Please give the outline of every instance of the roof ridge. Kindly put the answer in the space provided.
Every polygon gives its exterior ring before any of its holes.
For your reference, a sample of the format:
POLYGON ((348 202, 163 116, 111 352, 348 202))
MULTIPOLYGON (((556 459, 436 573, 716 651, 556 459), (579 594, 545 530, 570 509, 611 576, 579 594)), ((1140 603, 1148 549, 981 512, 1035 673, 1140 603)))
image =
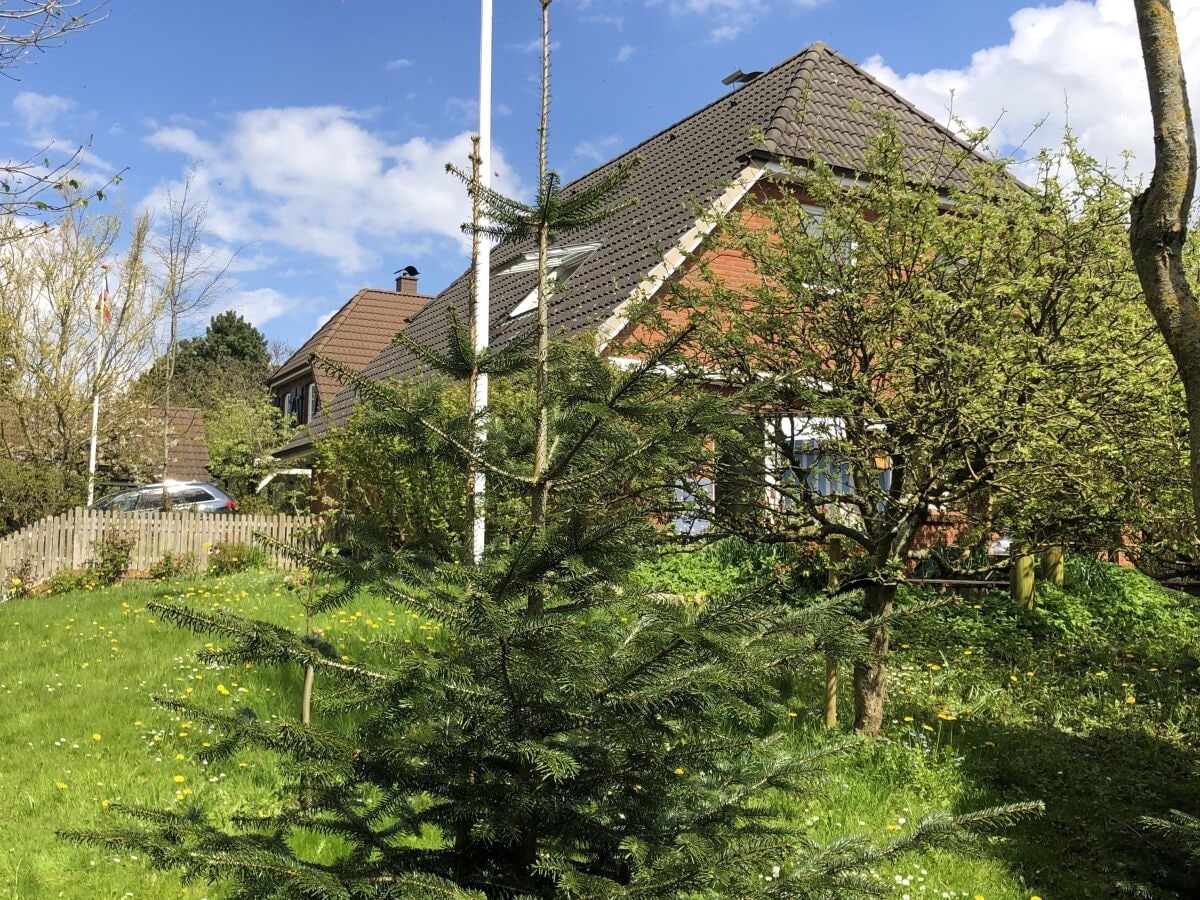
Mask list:
POLYGON ((794 62, 815 49, 823 48, 828 49, 822 42, 818 41, 811 44, 784 60, 771 67, 750 81, 744 83, 735 89, 717 97, 705 105, 678 119, 642 140, 622 153, 612 157, 573 179, 564 188, 569 188, 592 175, 624 158, 629 156, 651 142, 659 138, 688 121, 702 114, 717 105, 734 97, 741 92, 757 84, 763 79, 794 62))
POLYGON ((819 41, 812 44, 799 55, 807 57, 801 61, 797 72, 771 116, 763 133, 765 149, 775 153, 780 145, 784 129, 795 117, 787 118, 784 111, 793 109, 789 101, 801 101, 807 89, 815 64, 809 54, 831 49, 826 45, 819 41), (800 88, 803 82, 804 88, 800 88))
POLYGON ((855 62, 830 46, 821 44, 821 48, 842 64, 848 66, 910 111, 948 137, 962 148, 985 162, 993 162, 964 140, 947 126, 941 123, 931 115, 918 107, 892 87, 881 81, 855 62))

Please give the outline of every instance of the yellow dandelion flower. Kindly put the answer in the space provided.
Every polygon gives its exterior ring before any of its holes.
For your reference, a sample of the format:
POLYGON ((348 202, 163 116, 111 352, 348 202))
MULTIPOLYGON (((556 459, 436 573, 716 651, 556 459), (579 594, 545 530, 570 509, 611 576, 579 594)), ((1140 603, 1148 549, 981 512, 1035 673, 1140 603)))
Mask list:
POLYGON ((64 790, 68 789, 69 785, 62 781, 56 781, 56 787, 60 790, 64 790))
POLYGON ((229 696, 231 692, 229 690, 224 684, 218 684, 216 688, 217 692, 223 696, 229 696))
POLYGON ((681 776, 685 774, 685 770, 681 767, 674 768, 674 775, 681 776))
POLYGON ((1128 695, 1126 698, 1126 704, 1132 705, 1136 703, 1136 698, 1132 695, 1128 695))
POLYGON ((902 721, 909 723, 913 722, 914 720, 912 716, 904 716, 902 721))
POLYGON ((173 783, 182 783, 186 781, 186 776, 179 774, 173 775, 173 783))
POLYGON ((102 735, 98 732, 92 734, 92 740, 98 742, 102 740, 102 735))

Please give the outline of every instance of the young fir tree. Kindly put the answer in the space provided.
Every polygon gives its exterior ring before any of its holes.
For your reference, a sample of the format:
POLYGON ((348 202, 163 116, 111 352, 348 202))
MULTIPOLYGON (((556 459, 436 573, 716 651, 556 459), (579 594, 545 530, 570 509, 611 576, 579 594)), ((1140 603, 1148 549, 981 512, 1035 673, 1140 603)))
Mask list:
MULTIPOLYGON (((346 659, 320 640, 260 621, 159 603, 154 608, 175 624, 216 636, 222 645, 201 655, 207 663, 299 665, 317 673, 312 722, 270 721, 175 700, 160 701, 223 733, 210 752, 217 760, 247 743, 278 752, 289 780, 273 815, 238 818, 229 829, 195 805, 168 811, 123 807, 140 824, 67 837, 135 851, 154 865, 232 884, 236 898, 678 898, 848 898, 884 891, 868 867, 925 841, 960 838, 972 824, 994 823, 1031 808, 1027 804, 959 819, 935 813, 902 838, 881 846, 850 838, 821 848, 770 809, 770 791, 801 792, 827 750, 803 753, 771 723, 786 719, 772 679, 807 663, 816 644, 832 641, 841 624, 821 604, 801 609, 780 599, 786 586, 767 582, 746 593, 696 600, 638 587, 629 574, 655 545, 654 509, 673 495, 674 481, 706 460, 707 436, 725 434, 732 422, 728 398, 675 381, 680 335, 664 339, 633 368, 617 369, 595 355, 591 344, 549 341, 545 266, 534 350, 475 355, 464 328, 453 328, 448 354, 422 349, 422 356, 456 378, 476 369, 534 382, 510 402, 528 415, 493 419, 483 450, 473 447, 476 422, 467 412, 455 423, 436 420, 441 388, 436 380, 417 393, 345 373, 384 434, 431 430, 446 458, 486 469, 492 489, 524 506, 523 518, 500 518, 480 564, 376 544, 360 563, 317 557, 308 562, 339 584, 313 606, 328 610, 367 588, 440 625, 444 637, 426 645, 390 640, 368 660, 346 659), (301 835, 335 837, 316 855, 301 835)), ((495 228, 519 236, 532 224, 544 257, 550 234, 572 230, 561 210, 603 209, 603 194, 558 195, 557 180, 547 173, 537 206, 525 207, 488 195, 488 218, 495 228)))

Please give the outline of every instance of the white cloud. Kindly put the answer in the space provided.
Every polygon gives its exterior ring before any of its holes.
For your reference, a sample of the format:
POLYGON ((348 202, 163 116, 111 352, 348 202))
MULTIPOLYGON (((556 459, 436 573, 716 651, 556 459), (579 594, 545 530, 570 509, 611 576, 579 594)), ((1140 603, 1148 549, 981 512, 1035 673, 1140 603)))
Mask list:
POLYGON ((624 44, 618 50, 615 61, 618 63, 623 63, 629 60, 637 49, 632 44, 624 44))
POLYGON ((12 108, 19 118, 27 132, 41 134, 48 132, 60 118, 74 107, 74 101, 58 95, 50 95, 29 91, 21 91, 12 99, 12 108))
POLYGON ((255 327, 260 327, 265 323, 289 312, 296 311, 300 306, 299 302, 272 288, 260 288, 256 289, 236 291, 228 295, 222 305, 223 309, 233 309, 255 327))
MULTIPOLYGON (((1153 152, 1149 100, 1132 4, 1126 0, 1066 0, 1055 5, 1023 8, 1010 17, 1011 35, 1006 43, 977 51, 963 68, 899 74, 877 55, 866 62, 865 67, 925 111, 946 122, 953 92, 952 112, 972 126, 990 125, 1003 113, 992 135, 993 143, 1008 149, 1020 145, 1044 118, 1044 127, 1028 141, 1027 151, 1057 144, 1067 118, 1087 150, 1103 161, 1119 164, 1122 151, 1132 151, 1136 157, 1135 169, 1145 171, 1152 166, 1153 152)), ((1200 85, 1200 0, 1183 0, 1174 4, 1184 62, 1191 85, 1200 85)))
MULTIPOLYGON (((396 144, 371 130, 369 117, 339 106, 247 110, 230 117, 228 131, 209 140, 176 126, 160 129, 146 137, 151 146, 184 154, 193 168, 193 191, 208 204, 208 224, 216 239, 233 247, 253 242, 301 251, 330 261, 345 276, 376 267, 382 259, 408 258, 440 248, 463 251, 468 245, 459 225, 469 217, 469 204, 461 184, 443 171, 446 162, 466 163, 470 148, 469 130, 441 140, 418 137, 396 144)), ((493 153, 497 187, 509 193, 521 193, 520 185, 500 152, 493 153)), ((167 189, 176 185, 162 184, 142 202, 146 208, 161 208, 167 189)))
POLYGON ((340 306, 327 312, 318 317, 314 330, 314 332, 319 329, 325 324, 330 321, 340 308, 340 306))
MULTIPOLYGON (((542 38, 539 36, 533 38, 526 42, 519 44, 510 45, 511 49, 523 54, 529 54, 540 53, 542 46, 542 38)), ((561 43, 557 41, 551 41, 549 47, 552 52, 560 49, 561 43)))
POLYGON ((610 158, 619 144, 620 139, 615 135, 608 135, 594 140, 585 140, 576 145, 573 152, 574 156, 584 159, 596 164, 601 163, 610 158))
POLYGON ((757 19, 773 7, 788 6, 798 9, 809 9, 821 5, 825 0, 647 0, 647 5, 654 6, 666 2, 671 12, 676 15, 695 14, 706 17, 714 23, 709 36, 714 43, 731 40, 753 25, 757 19))
POLYGON ((384 66, 384 69, 388 71, 392 71, 404 68, 410 67, 414 64, 412 60, 405 58, 399 58, 388 61, 384 66))

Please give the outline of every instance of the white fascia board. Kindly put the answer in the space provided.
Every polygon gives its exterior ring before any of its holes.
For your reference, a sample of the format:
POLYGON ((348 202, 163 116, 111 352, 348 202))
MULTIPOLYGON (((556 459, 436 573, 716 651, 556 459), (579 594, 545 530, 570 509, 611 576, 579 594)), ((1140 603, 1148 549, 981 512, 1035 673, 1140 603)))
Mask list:
POLYGON ((599 326, 597 336, 597 350, 602 353, 612 341, 628 326, 627 312, 632 304, 650 299, 661 289, 714 229, 719 219, 730 212, 750 191, 766 171, 766 166, 761 162, 754 162, 744 168, 725 191, 715 200, 709 210, 695 223, 648 273, 626 298, 619 303, 607 319, 599 326))

